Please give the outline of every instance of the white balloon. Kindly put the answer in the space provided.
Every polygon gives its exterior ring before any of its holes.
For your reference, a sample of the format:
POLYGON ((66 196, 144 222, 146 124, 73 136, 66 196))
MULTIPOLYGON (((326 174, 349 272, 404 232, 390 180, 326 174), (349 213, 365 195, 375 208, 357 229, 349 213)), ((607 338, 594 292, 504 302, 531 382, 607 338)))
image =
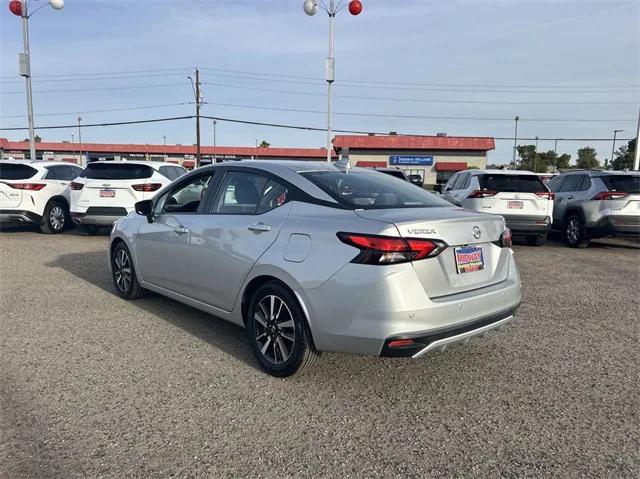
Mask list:
POLYGON ((64 6, 64 0, 49 0, 49 3, 53 9, 58 10, 62 10, 64 6))
POLYGON ((305 0, 303 6, 304 11, 307 15, 312 16, 316 14, 318 9, 318 4, 317 6, 316 0, 305 0))

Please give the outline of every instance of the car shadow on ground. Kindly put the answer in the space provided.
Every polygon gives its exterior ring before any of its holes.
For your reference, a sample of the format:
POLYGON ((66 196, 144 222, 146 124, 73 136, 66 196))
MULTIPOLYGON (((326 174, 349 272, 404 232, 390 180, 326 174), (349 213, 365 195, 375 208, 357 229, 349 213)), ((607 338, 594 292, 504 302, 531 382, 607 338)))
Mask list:
MULTIPOLYGON (((128 303, 172 325, 177 327, 254 368, 259 369, 246 338, 245 330, 241 327, 189 306, 149 291, 145 297, 128 303)), ((116 294, 108 267, 106 263, 106 254, 102 252, 88 252, 86 253, 73 253, 60 256, 45 266, 59 268, 89 283, 102 289, 113 296, 114 308, 123 300, 116 294)))

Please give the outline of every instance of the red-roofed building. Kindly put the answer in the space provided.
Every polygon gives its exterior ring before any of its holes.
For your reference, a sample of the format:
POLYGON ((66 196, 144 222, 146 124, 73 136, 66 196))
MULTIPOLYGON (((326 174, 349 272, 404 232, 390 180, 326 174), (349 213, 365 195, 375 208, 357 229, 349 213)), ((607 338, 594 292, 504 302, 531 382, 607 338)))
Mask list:
POLYGON ((481 169, 486 167, 487 159, 487 152, 495 148, 494 138, 484 137, 452 137, 440 135, 436 136, 375 135, 337 135, 334 140, 334 149, 339 153, 344 153, 347 148, 352 166, 375 167, 396 167, 404 170, 406 174, 421 174, 426 184, 444 183, 456 172, 472 167, 481 169))
MULTIPOLYGON (((38 159, 58 161, 69 161, 84 165, 84 161, 109 160, 140 160, 163 161, 180 164, 188 168, 193 168, 195 161, 196 147, 192 145, 113 144, 82 143, 58 142, 38 142, 36 146, 38 159), (82 152, 82 159, 79 151, 81 146, 82 152)), ((227 161, 247 159, 322 160, 326 158, 326 149, 322 148, 231 147, 219 146, 201 146, 202 163, 212 163, 214 156, 219 161, 227 161)), ((4 138, 0 138, 0 155, 20 159, 29 158, 29 142, 21 141, 9 141, 4 138)))

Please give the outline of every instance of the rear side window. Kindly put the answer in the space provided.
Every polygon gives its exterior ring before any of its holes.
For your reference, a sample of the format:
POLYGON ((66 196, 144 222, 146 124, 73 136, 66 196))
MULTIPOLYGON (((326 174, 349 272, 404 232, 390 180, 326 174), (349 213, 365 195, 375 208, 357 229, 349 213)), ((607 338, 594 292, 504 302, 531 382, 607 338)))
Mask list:
POLYGON ((161 166, 158 172, 167 178, 172 181, 176 179, 187 171, 179 167, 173 166, 161 166))
POLYGON ((501 192, 524 192, 533 193, 546 191, 548 190, 537 175, 517 175, 499 174, 495 175, 487 174, 478 175, 479 185, 481 189, 501 192))
POLYGON ((338 202, 341 206, 351 209, 379 209, 400 208, 451 207, 451 204, 424 190, 416 187, 407 181, 400 180, 391 176, 369 172, 354 170, 348 172, 328 170, 300 172, 300 175, 310 181, 338 202))
POLYGON ((616 191, 630 193, 640 193, 640 175, 610 175, 601 177, 601 179, 610 191, 616 191))
POLYGON ((144 179, 152 177, 154 169, 147 165, 120 163, 101 162, 99 163, 89 163, 81 176, 81 177, 89 179, 115 180, 144 179))
POLYGON ((37 172, 37 170, 27 165, 22 164, 18 164, 0 163, 0 179, 11 180, 22 180, 32 178, 37 172))
POLYGON ((562 192, 568 192, 579 191, 582 180, 584 175, 568 175, 565 180, 560 190, 562 192))

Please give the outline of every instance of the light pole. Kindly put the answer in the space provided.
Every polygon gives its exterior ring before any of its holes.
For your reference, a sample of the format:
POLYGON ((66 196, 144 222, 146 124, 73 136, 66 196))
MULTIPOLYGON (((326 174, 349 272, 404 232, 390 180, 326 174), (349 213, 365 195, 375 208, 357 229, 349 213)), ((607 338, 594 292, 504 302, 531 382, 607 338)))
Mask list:
POLYGON ((33 107, 30 56, 29 33, 29 18, 41 9, 48 5, 57 10, 61 10, 64 6, 64 0, 50 0, 45 4, 30 13, 28 11, 28 1, 24 0, 12 0, 9 4, 9 9, 13 14, 22 18, 22 22, 23 44, 24 52, 19 55, 19 75, 25 78, 26 87, 27 113, 29 130, 30 152, 30 159, 35 161, 36 157, 35 134, 33 107))
POLYGON ((538 148, 538 144, 539 138, 537 135, 535 138, 535 143, 534 162, 534 172, 535 174, 537 168, 538 148))
POLYGON ((195 80, 190 76, 187 77, 191 82, 193 87, 195 99, 196 109, 196 155, 195 168, 198 168, 200 166, 201 158, 201 150, 200 127, 200 112, 202 101, 202 93, 200 87, 200 83, 199 70, 197 67, 195 70, 195 80))
POLYGON ((82 119, 79 115, 77 118, 78 126, 79 150, 79 161, 80 166, 86 166, 83 165, 82 148, 81 127, 81 123, 82 119))
POLYGON ((516 161, 517 147, 518 127, 519 116, 515 116, 515 130, 514 137, 513 158, 513 165, 515 165, 516 161))
POLYGON ((216 131, 217 121, 215 120, 213 120, 213 162, 214 164, 217 163, 216 150, 216 131))
POLYGON ((166 135, 163 135, 163 146, 166 146, 166 135))
MULTIPOLYGON (((333 107, 333 99, 332 86, 335 79, 334 44, 334 21, 336 14, 346 6, 345 0, 340 0, 337 6, 335 0, 329 0, 328 8, 323 0, 318 4, 317 0, 304 0, 303 9, 306 14, 310 16, 315 15, 320 7, 329 15, 329 53, 326 62, 326 79, 328 86, 327 130, 327 162, 331 162, 333 107)), ((363 7, 360 0, 351 0, 348 4, 348 9, 351 14, 355 16, 359 15, 362 11, 363 7)))
POLYGON ((639 110, 639 114, 636 132, 636 137, 635 150, 634 157, 633 170, 637 171, 640 170, 640 108, 639 110))
POLYGON ((612 165, 613 164, 615 148, 617 133, 622 132, 625 130, 619 129, 613 131, 614 135, 613 136, 613 141, 611 159, 610 161, 612 165))

